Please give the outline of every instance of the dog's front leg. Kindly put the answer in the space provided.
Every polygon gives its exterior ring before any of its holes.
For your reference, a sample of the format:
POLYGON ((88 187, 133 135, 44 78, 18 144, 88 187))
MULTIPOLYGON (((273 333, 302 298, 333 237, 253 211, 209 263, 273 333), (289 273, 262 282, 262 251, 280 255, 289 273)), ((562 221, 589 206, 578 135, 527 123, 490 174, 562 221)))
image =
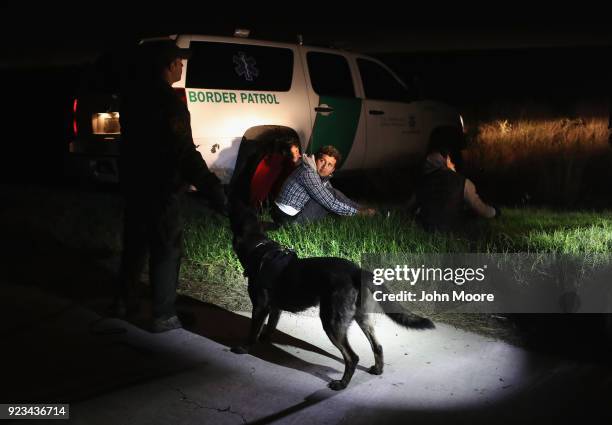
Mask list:
POLYGON ((257 343, 258 339, 263 327, 265 320, 269 313, 269 308, 254 308, 252 314, 251 325, 248 340, 246 345, 242 346, 233 347, 231 351, 237 354, 247 354, 250 350, 253 345, 257 343))
POLYGON ((260 341, 265 342, 269 342, 271 339, 271 337, 274 332, 276 328, 281 314, 281 310, 276 308, 271 310, 267 323, 266 328, 263 332, 260 338, 260 341))

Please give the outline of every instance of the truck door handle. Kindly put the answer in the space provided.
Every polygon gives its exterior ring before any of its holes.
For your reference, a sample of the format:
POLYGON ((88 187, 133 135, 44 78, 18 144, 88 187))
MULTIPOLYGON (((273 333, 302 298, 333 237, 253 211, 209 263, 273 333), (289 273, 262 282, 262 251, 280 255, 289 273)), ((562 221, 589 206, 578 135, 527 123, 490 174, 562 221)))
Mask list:
POLYGON ((385 113, 384 111, 378 110, 369 110, 369 114, 372 115, 384 115, 385 113))
POLYGON ((330 113, 334 111, 334 109, 330 107, 326 106, 318 106, 320 107, 316 107, 313 109, 317 112, 326 113, 330 113))

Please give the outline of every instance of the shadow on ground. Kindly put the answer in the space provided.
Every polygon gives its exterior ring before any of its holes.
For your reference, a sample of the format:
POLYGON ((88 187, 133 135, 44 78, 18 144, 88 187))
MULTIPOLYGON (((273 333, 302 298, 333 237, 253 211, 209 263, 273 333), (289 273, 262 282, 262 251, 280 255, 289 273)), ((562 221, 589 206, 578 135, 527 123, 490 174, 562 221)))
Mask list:
MULTIPOLYGON (((28 401, 41 400, 61 400, 78 401, 194 367, 194 360, 178 351, 169 350, 159 343, 165 334, 153 334, 148 332, 150 320, 150 302, 143 300, 140 311, 123 321, 110 317, 109 310, 112 301, 117 259, 111 252, 78 250, 69 248, 50 238, 36 237, 37 245, 26 247, 28 238, 16 238, 14 233, 11 238, 14 249, 0 261, 4 274, 0 335, 8 348, 4 388, 11 391, 2 400, 28 401)), ((178 296, 177 309, 192 319, 184 329, 225 346, 226 356, 240 357, 228 349, 243 342, 250 326, 250 318, 185 296, 178 296)), ((258 344, 251 354, 267 362, 308 373, 326 382, 332 381, 329 375, 343 371, 342 359, 315 346, 277 330, 271 339, 274 344, 291 346, 318 354, 338 361, 338 369, 307 362, 290 354, 273 344, 258 344)))

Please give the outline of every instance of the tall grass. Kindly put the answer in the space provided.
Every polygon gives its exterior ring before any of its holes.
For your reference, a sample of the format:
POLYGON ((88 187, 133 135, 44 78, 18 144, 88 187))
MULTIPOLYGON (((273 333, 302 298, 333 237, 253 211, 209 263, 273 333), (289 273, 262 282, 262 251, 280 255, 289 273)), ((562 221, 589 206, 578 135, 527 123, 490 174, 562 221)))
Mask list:
POLYGON ((479 124, 464 156, 467 175, 476 181, 478 189, 486 196, 499 202, 514 204, 545 204, 570 207, 579 205, 598 206, 611 206, 608 182, 612 181, 612 150, 608 143, 607 119, 557 119, 553 120, 499 120, 479 124))
MULTIPOLYGON (((300 257, 333 256, 344 258, 360 263, 364 253, 380 254, 459 253, 513 253, 518 252, 571 254, 585 256, 608 255, 612 250, 612 212, 554 212, 547 209, 506 209, 500 219, 476 222, 455 234, 428 233, 418 226, 411 215, 396 210, 388 217, 379 216, 372 218, 355 217, 345 218, 332 218, 302 226, 288 226, 268 233, 269 237, 295 250, 300 257)), ((232 252, 229 230, 216 218, 201 216, 189 223, 186 236, 187 256, 186 266, 192 286, 186 289, 191 293, 196 292, 199 298, 213 301, 229 300, 234 307, 248 307, 241 266, 232 252), (207 284, 198 286, 193 283, 194 279, 207 284)))
MULTIPOLYGON (((456 234, 427 233, 418 226, 411 215, 396 207, 389 216, 337 218, 331 218, 304 226, 290 226, 268 233, 271 238, 295 250, 301 257, 324 256, 336 256, 360 263, 363 253, 382 254, 424 253, 515 252, 577 254, 587 256, 612 253, 612 212, 556 212, 544 209, 523 208, 505 209, 500 219, 475 223, 456 234)), ((118 194, 107 193, 101 194, 61 190, 3 186, 2 193, 9 207, 0 210, 0 231, 7 246, 20 247, 26 256, 35 249, 40 252, 48 251, 51 256, 63 255, 59 249, 78 250, 91 256, 118 257, 121 249, 121 201, 118 194), (46 239, 54 242, 46 245, 46 239)), ((231 244, 232 237, 227 219, 214 214, 195 200, 186 203, 185 254, 181 276, 181 291, 197 299, 214 303, 233 310, 244 310, 250 307, 241 266, 233 252, 231 244)))

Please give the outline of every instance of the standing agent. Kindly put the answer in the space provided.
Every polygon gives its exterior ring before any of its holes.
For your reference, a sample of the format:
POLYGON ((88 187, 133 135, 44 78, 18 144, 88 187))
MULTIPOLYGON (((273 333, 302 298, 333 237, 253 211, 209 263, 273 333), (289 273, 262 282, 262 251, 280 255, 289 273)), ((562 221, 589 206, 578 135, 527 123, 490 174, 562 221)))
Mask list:
POLYGON ((120 162, 121 185, 125 200, 123 244, 116 312, 123 315, 136 302, 133 291, 144 268, 146 257, 149 252, 149 275, 153 299, 153 332, 161 332, 182 327, 175 309, 175 303, 183 244, 183 222, 181 214, 181 201, 190 184, 207 195, 213 206, 225 210, 227 201, 219 180, 210 170, 193 143, 189 113, 185 103, 171 86, 182 78, 183 58, 190 57, 190 51, 178 48, 172 40, 144 42, 138 47, 136 72, 127 78, 122 93, 120 116, 122 139, 120 162))

